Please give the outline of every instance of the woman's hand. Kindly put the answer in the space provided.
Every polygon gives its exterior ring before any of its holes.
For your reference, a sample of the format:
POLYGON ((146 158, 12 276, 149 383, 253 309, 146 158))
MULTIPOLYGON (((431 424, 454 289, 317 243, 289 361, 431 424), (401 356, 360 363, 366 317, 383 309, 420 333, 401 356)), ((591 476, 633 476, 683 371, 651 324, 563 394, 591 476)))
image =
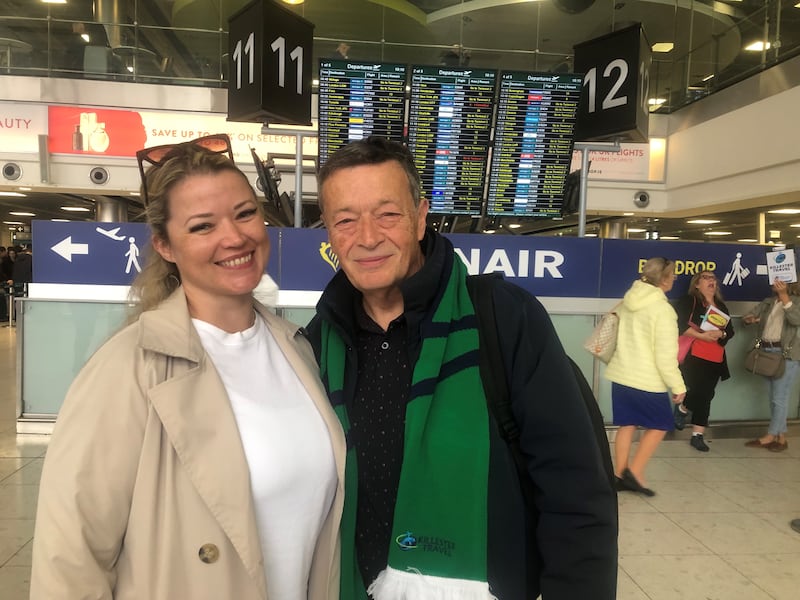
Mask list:
POLYGON ((685 391, 684 393, 677 394, 673 394, 672 397, 672 402, 675 404, 681 404, 683 401, 686 395, 685 391))
POLYGON ((788 304, 789 300, 788 288, 787 283, 777 278, 773 284, 773 289, 776 293, 779 300, 784 304, 788 304))
POLYGON ((747 325, 751 325, 760 322, 760 318, 754 315, 750 314, 746 315, 742 318, 743 323, 747 325))
POLYGON ((715 330, 707 331, 702 334, 701 339, 707 341, 712 342, 716 341, 724 336, 724 331, 716 329, 715 330))

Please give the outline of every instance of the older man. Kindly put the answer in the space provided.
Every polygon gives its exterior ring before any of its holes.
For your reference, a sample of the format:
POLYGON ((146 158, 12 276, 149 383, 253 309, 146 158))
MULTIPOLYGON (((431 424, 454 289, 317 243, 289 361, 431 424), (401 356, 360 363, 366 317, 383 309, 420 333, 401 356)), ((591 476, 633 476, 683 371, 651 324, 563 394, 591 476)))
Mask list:
POLYGON ((521 447, 535 491, 535 514, 526 511, 513 461, 488 411, 478 367, 478 334, 473 306, 466 286, 466 270, 449 241, 425 227, 429 202, 421 197, 419 175, 405 146, 376 137, 344 146, 328 159, 318 175, 321 213, 341 268, 326 288, 309 329, 328 392, 348 435, 347 494, 342 532, 342 599, 439 598, 525 600, 542 595, 544 600, 611 600, 615 598, 617 545, 616 498, 602 466, 598 446, 569 363, 543 306, 522 289, 499 279, 493 291, 497 325, 515 419, 521 431, 521 447))

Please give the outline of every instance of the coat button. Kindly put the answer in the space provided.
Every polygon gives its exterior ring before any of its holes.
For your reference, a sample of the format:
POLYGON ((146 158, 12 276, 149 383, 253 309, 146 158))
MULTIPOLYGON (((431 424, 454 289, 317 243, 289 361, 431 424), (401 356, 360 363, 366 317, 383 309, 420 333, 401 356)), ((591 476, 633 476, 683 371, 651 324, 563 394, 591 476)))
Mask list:
POLYGON ((219 557, 219 551, 218 547, 214 544, 210 543, 206 543, 200 547, 198 554, 201 561, 207 564, 213 563, 217 561, 219 557))

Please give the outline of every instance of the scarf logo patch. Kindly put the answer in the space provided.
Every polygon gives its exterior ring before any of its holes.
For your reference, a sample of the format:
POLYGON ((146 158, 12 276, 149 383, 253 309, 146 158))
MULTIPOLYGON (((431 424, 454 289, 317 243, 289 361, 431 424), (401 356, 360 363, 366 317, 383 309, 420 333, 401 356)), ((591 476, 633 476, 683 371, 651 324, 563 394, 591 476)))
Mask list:
POLYGON ((411 531, 407 531, 395 537, 395 541, 401 550, 406 551, 419 549, 424 552, 433 552, 448 556, 452 556, 455 549, 455 542, 444 538, 428 536, 415 536, 411 531))
POLYGON ((402 551, 407 551, 417 548, 417 540, 410 531, 408 531, 398 536, 394 539, 402 551))

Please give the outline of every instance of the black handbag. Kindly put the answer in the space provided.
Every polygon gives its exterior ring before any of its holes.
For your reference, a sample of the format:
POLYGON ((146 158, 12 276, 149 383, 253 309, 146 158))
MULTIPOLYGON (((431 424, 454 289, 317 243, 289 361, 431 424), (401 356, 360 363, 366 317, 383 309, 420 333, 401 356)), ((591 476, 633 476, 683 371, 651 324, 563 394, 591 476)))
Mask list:
POLYGON ((778 378, 783 375, 785 368, 785 358, 784 353, 774 352, 767 352, 761 348, 761 340, 757 339, 754 348, 748 352, 745 358, 744 366, 746 370, 754 374, 770 378, 778 378))

